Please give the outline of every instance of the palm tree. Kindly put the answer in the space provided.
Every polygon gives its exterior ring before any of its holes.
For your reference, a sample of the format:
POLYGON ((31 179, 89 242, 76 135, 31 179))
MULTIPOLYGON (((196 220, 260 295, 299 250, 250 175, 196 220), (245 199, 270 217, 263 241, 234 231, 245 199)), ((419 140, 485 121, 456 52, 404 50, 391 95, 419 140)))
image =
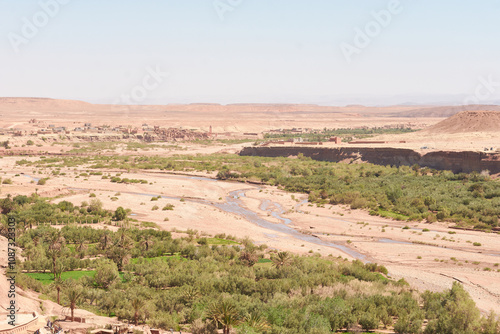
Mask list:
POLYGON ((68 299, 69 305, 71 312, 71 321, 75 320, 74 319, 74 310, 78 301, 82 295, 83 294, 83 290, 78 286, 72 285, 71 287, 70 285, 66 291, 66 295, 68 299))
POLYGON ((28 220, 28 222, 31 230, 32 228, 33 230, 33 224, 37 224, 36 220, 34 218, 30 217, 28 220))
POLYGON ((122 271, 125 264, 127 264, 130 258, 130 250, 133 248, 134 242, 126 233, 126 230, 122 228, 117 232, 113 238, 112 242, 112 246, 107 248, 106 255, 107 257, 117 264, 119 271, 122 271))
POLYGON ((137 327, 138 324, 138 319, 140 312, 145 305, 145 301, 142 298, 138 297, 134 297, 131 301, 131 305, 134 310, 134 322, 137 327))
POLYGON ((102 234, 100 242, 101 246, 101 249, 106 250, 110 241, 111 236, 110 238, 111 232, 108 230, 104 230, 103 234, 102 234))
POLYGON ((258 256, 255 251, 245 250, 243 250, 240 254, 240 262, 246 266, 251 267, 257 263, 258 261, 258 256))
POLYGON ((60 293, 61 289, 63 286, 63 280, 59 277, 55 279, 53 284, 57 292, 57 303, 60 304, 60 293))
POLYGON ((134 246, 134 242, 131 238, 131 237, 127 235, 127 231, 125 228, 121 228, 118 232, 118 237, 120 246, 128 249, 132 249, 134 246))
POLYGON ((279 252, 275 255, 277 256, 272 256, 271 259, 274 265, 277 269, 279 269, 290 264, 291 262, 292 257, 290 253, 285 251, 283 252, 279 252))
POLYGON ((76 243, 76 250, 77 252, 81 252, 83 250, 87 249, 86 238, 82 233, 81 233, 77 235, 75 239, 76 243))
POLYGON ((182 299, 186 305, 191 306, 192 301, 193 301, 200 296, 200 293, 198 289, 192 286, 188 285, 186 285, 186 287, 182 295, 182 299))
POLYGON ((65 239, 62 233, 62 231, 58 230, 58 231, 49 235, 47 242, 49 246, 48 247, 48 251, 47 253, 52 260, 52 269, 54 276, 54 280, 57 276, 57 271, 56 262, 57 260, 61 255, 64 249, 65 243, 65 239))
POLYGON ((25 245, 24 249, 24 253, 27 259, 27 261, 29 261, 31 260, 33 255, 34 255, 35 250, 35 246, 34 242, 30 241, 28 241, 25 245))
POLYGON ((153 238, 150 234, 146 234, 148 235, 143 236, 141 241, 140 244, 140 245, 145 247, 145 251, 148 251, 149 249, 149 247, 153 245, 153 238))
POLYGON ((217 303, 212 304, 209 310, 208 317, 223 328, 223 334, 229 334, 232 327, 238 326, 242 322, 242 318, 235 306, 225 299, 224 301, 217 303))
POLYGON ((255 329, 260 332, 264 332, 270 328, 270 326, 266 319, 261 313, 254 311, 249 314, 248 314, 246 318, 246 322, 249 326, 254 328, 255 329))

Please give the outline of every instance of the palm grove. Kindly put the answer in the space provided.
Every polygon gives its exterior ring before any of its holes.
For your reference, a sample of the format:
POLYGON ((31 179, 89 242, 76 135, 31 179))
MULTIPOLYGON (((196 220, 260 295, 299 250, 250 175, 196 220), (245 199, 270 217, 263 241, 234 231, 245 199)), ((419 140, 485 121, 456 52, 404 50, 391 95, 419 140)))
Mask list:
POLYGON ((395 282, 387 278, 386 268, 370 263, 352 262, 339 258, 322 258, 318 255, 294 256, 290 253, 267 250, 265 246, 258 247, 247 239, 237 240, 230 236, 221 235, 216 238, 201 237, 196 231, 188 231, 185 237, 173 239, 170 232, 155 229, 121 228, 114 232, 107 229, 95 229, 78 225, 88 215, 117 220, 124 213, 108 212, 99 207, 79 207, 63 201, 57 205, 35 195, 8 197, 1 201, 1 233, 5 236, 8 217, 16 217, 19 222, 18 243, 22 250, 23 261, 19 267, 19 285, 36 291, 71 310, 72 317, 75 308, 84 308, 101 315, 112 316, 137 324, 148 324, 154 327, 188 329, 194 333, 216 333, 217 327, 227 333, 234 328, 239 333, 324 333, 361 326, 365 330, 394 326, 397 333, 421 333, 424 319, 429 320, 424 333, 499 333, 498 324, 494 314, 483 318, 468 295, 459 284, 454 284, 451 290, 441 293, 427 292, 420 294, 412 290, 403 280, 395 282), (66 225, 59 230, 50 226, 62 222, 66 225), (68 215, 74 217, 75 222, 65 220, 68 215))

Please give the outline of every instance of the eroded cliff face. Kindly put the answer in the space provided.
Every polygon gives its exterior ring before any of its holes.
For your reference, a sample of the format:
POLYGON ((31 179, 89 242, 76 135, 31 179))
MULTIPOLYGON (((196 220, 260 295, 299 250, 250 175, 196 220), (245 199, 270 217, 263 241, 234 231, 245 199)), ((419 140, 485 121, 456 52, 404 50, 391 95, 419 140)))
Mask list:
POLYGON ((351 162, 359 159, 363 161, 375 164, 397 166, 405 165, 409 166, 417 164, 423 167, 427 167, 442 170, 450 170, 456 173, 489 170, 492 174, 500 173, 500 154, 465 151, 461 152, 449 151, 442 151, 430 152, 423 155, 411 149, 385 148, 353 148, 349 147, 337 148, 303 147, 246 147, 240 153, 240 155, 247 156, 262 156, 266 157, 291 156, 296 156, 301 153, 305 156, 319 161, 346 162, 351 162))

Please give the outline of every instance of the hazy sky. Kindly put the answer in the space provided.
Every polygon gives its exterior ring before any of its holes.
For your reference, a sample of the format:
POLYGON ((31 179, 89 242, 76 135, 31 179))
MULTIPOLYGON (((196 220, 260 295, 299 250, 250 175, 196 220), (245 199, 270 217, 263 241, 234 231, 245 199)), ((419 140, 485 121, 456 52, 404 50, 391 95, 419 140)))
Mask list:
POLYGON ((29 96, 76 99, 92 102, 151 103, 205 102, 228 103, 253 102, 279 102, 337 104, 361 103, 370 104, 449 102, 459 103, 468 97, 469 101, 486 103, 500 99, 500 0, 382 0, 71 0, 0 0, 0 96, 29 96))

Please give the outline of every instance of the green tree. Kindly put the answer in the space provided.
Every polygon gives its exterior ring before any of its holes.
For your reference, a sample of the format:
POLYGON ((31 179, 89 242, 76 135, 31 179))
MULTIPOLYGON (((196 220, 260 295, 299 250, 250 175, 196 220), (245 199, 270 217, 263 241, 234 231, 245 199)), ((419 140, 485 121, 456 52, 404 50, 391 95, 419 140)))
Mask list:
POLYGON ((57 304, 60 304, 60 292, 64 285, 64 284, 63 280, 59 277, 55 279, 53 284, 55 289, 56 289, 57 293, 57 304))
POLYGON ((486 318, 483 319, 482 328, 482 334, 496 334, 500 333, 500 320, 498 320, 497 315, 492 311, 491 311, 486 318))
POLYGON ((138 323, 138 319, 141 312, 144 307, 145 307, 146 303, 143 298, 138 297, 134 297, 131 301, 130 304, 134 312, 134 323, 137 327, 138 323))
POLYGON ((419 319, 415 317, 413 317, 407 314, 402 314, 397 321, 394 326, 394 331, 399 334, 418 334, 422 332, 422 320, 419 319))
POLYGON ((469 334, 480 333, 481 324, 480 321, 480 313, 474 302, 469 295, 464 289, 462 285, 457 282, 453 282, 451 290, 443 295, 440 305, 442 306, 437 311, 437 319, 430 321, 424 332, 426 334, 453 334, 458 333, 469 334))
POLYGON ((52 261, 52 271, 55 279, 57 276, 57 265, 56 260, 62 255, 65 250, 65 244, 66 242, 62 232, 58 230, 49 234, 47 239, 48 247, 47 254, 52 261))
POLYGON ((270 327, 270 326, 266 318, 260 313, 256 311, 253 311, 247 315, 244 322, 261 333, 267 331, 270 327))
POLYGON ((122 207, 120 205, 115 211, 113 218, 118 221, 122 221, 126 219, 127 218, 127 214, 126 210, 122 207))
POLYGON ((284 252, 279 252, 275 255, 272 256, 271 259, 274 265, 277 269, 287 266, 291 263, 292 257, 290 253, 289 252, 283 251, 284 252))
POLYGON ((363 329, 363 330, 368 331, 379 328, 379 320, 373 310, 369 310, 362 315, 361 316, 359 320, 359 323, 363 329))
POLYGON ((146 251, 148 251, 150 247, 154 244, 154 239, 152 235, 150 234, 146 234, 142 236, 140 243, 141 246, 145 248, 143 249, 146 251))
POLYGON ((78 302, 82 296, 83 292, 83 289, 79 286, 75 284, 69 284, 69 285, 65 292, 66 296, 68 300, 68 307, 70 308, 71 312, 71 321, 75 320, 74 319, 74 311, 78 302))
POLYGON ((251 267, 255 265, 255 262, 256 264, 258 260, 258 256, 255 251, 246 250, 245 248, 240 254, 240 262, 246 266, 251 267))
POLYGON ((111 241, 111 237, 112 233, 109 230, 105 229, 102 234, 102 235, 100 239, 100 246, 102 250, 107 250, 108 246, 109 245, 111 241))
POLYGON ((98 199, 95 198, 90 201, 90 204, 88 208, 88 212, 95 213, 99 213, 102 209, 102 202, 98 199))
POLYGON ((229 334, 231 329, 232 328, 237 326, 242 322, 242 318, 238 310, 232 303, 227 300, 222 301, 213 303, 210 307, 208 313, 208 318, 212 319, 216 323, 221 326, 223 330, 223 334, 229 334))
POLYGON ((133 240, 127 235, 126 230, 122 228, 117 233, 113 235, 113 239, 112 246, 107 249, 106 254, 107 257, 117 264, 118 270, 122 271, 125 264, 127 264, 130 258, 131 254, 130 250, 133 248, 134 244, 133 240))
POLYGON ((111 285, 118 280, 119 276, 117 265, 113 262, 107 260, 98 265, 96 269, 96 273, 94 277, 95 283, 100 287, 106 289, 111 285))

